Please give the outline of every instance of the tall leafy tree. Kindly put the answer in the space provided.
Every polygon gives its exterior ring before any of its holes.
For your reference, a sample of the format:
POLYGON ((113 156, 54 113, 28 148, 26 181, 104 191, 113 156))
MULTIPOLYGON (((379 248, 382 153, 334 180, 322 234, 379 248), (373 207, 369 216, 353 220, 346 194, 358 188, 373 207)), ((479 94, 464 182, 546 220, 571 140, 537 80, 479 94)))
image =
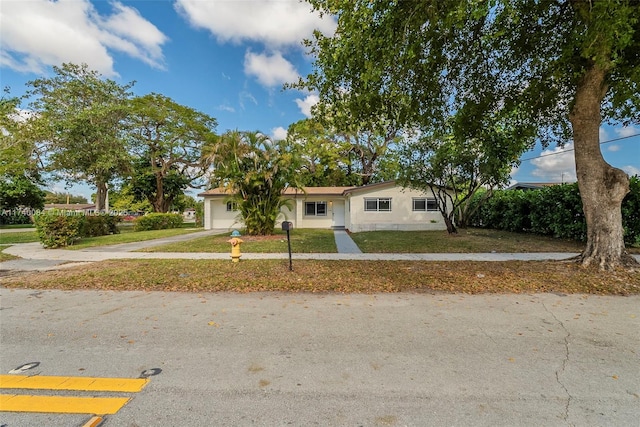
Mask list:
POLYGON ((217 121, 212 117, 180 104, 165 96, 152 93, 132 100, 129 118, 129 139, 134 155, 138 158, 131 182, 132 191, 140 199, 147 199, 151 204, 155 212, 167 212, 175 199, 183 194, 184 190, 190 186, 196 187, 200 185, 197 181, 204 176, 207 166, 202 160, 202 149, 214 140, 217 121))
MULTIPOLYGON (((493 189, 509 182, 511 169, 519 163, 519 157, 523 150, 524 146, 515 144, 511 134, 505 128, 491 130, 485 129, 477 138, 469 139, 465 136, 452 134, 424 135, 420 138, 411 140, 404 144, 400 150, 400 169, 398 182, 405 186, 430 191, 436 200, 440 211, 443 217, 449 233, 457 233, 456 224, 463 227, 467 225, 473 212, 469 210, 469 201, 474 195, 482 190, 485 198, 491 195, 493 189)), ((479 202, 474 207, 480 207, 479 202)))
POLYGON ((23 130, 29 115, 20 110, 20 99, 9 95, 8 89, 5 89, 5 95, 0 100, 0 175, 10 176, 25 175, 33 178, 37 180, 40 173, 39 155, 33 140, 23 130))
POLYGON ((603 161, 599 143, 599 128, 603 120, 627 124, 640 122, 640 3, 635 0, 602 1, 584 0, 502 0, 484 1, 452 0, 398 1, 376 0, 310 0, 314 7, 339 18, 335 36, 327 37, 318 32, 308 44, 316 57, 314 72, 301 84, 320 92, 320 104, 348 112, 357 123, 365 123, 381 114, 393 123, 417 126, 431 130, 441 128, 446 119, 456 113, 465 127, 473 128, 485 122, 477 119, 487 114, 508 117, 528 134, 533 131, 544 142, 573 140, 578 181, 587 223, 587 244, 581 256, 582 264, 608 269, 636 262, 625 253, 620 204, 629 190, 628 175, 603 161))
POLYGON ((45 200, 45 192, 31 179, 24 175, 5 176, 0 178, 0 209, 30 208, 35 209, 43 209, 45 200))
POLYGON ((0 100, 0 209, 11 209, 24 207, 38 209, 43 207, 45 194, 40 187, 42 183, 36 147, 32 140, 26 137, 22 130, 25 125, 26 116, 22 115, 20 109, 20 99, 10 96, 7 88, 4 95, 0 100))
POLYGON ((97 72, 89 69, 86 64, 78 65, 66 63, 59 67, 53 67, 54 76, 35 80, 28 83, 31 88, 28 94, 35 99, 31 105, 33 113, 29 120, 29 137, 41 144, 42 150, 46 155, 47 169, 56 173, 68 182, 85 182, 97 188, 96 208, 100 210, 104 209, 108 186, 113 180, 127 172, 129 167, 129 159, 124 136, 124 120, 128 114, 127 101, 130 95, 129 90, 134 84, 121 85, 110 79, 105 79, 97 72))
POLYGON ((339 139, 325 128, 320 122, 312 119, 303 119, 289 126, 287 138, 291 145, 298 153, 300 160, 300 180, 303 185, 312 187, 327 186, 344 186, 355 185, 359 184, 359 178, 352 172, 349 162, 348 153, 351 146, 344 141, 339 139))
POLYGON ((126 184, 122 184, 118 187, 112 188, 109 191, 109 203, 111 211, 122 212, 152 212, 153 210, 148 200, 136 200, 136 196, 134 195, 130 185, 126 184))
POLYGON ((324 117, 320 119, 305 119, 291 125, 288 130, 288 138, 299 152, 301 159, 302 180, 307 186, 364 185, 386 179, 395 179, 397 168, 390 145, 397 140, 395 131, 382 133, 378 130, 363 130, 342 120, 324 117))
POLYGON ((351 159, 350 164, 358 166, 357 172, 360 177, 360 185, 365 185, 376 182, 376 178, 379 171, 379 163, 388 153, 390 144, 397 140, 395 130, 388 132, 382 133, 370 130, 357 130, 346 133, 342 133, 342 137, 349 143, 349 150, 348 154, 351 159))
MULTIPOLYGON (((73 204, 78 203, 86 204, 89 201, 83 196, 77 195, 73 195, 69 193, 57 192, 51 192, 47 191, 45 197, 45 203, 58 204, 65 204, 69 203, 73 204)), ((111 197, 111 190, 110 195, 111 197)))
POLYGON ((214 167, 212 185, 225 189, 235 200, 249 235, 268 235, 273 234, 276 220, 280 214, 280 209, 285 203, 282 194, 287 187, 299 187, 297 174, 298 160, 294 152, 285 140, 273 141, 265 135, 259 132, 229 131, 219 137, 206 154, 214 167))

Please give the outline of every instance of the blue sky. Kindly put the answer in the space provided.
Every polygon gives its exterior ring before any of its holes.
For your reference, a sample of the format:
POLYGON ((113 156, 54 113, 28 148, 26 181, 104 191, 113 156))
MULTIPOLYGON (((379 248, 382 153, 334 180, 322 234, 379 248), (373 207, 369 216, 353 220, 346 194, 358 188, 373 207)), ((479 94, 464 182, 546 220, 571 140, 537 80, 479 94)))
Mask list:
MULTIPOLYGON (((220 0, 139 0, 135 1, 77 0, 0 0, 0 85, 11 87, 12 95, 21 95, 26 88, 25 83, 38 77, 51 75, 51 66, 66 62, 85 63, 105 76, 123 84, 136 80, 133 91, 139 95, 155 92, 168 96, 178 102, 217 118, 219 134, 229 129, 259 130, 276 138, 284 138, 289 125, 308 116, 310 108, 317 99, 316 94, 293 90, 283 90, 281 86, 311 72, 311 61, 301 44, 302 39, 310 37, 314 27, 329 35, 336 28, 332 17, 321 18, 312 12, 309 5, 293 0, 266 1, 220 0)), ((526 160, 513 174, 514 180, 521 182, 555 182, 576 180, 570 143, 563 151, 552 146, 543 151, 541 146, 523 156, 526 160)), ((607 161, 631 174, 640 174, 640 135, 602 145, 602 151, 607 161)), ((606 126, 601 129, 601 142, 640 133, 640 126, 627 128, 606 126)), ((85 186, 71 188, 71 193, 89 196, 93 190, 85 186)), ((49 188, 56 191, 66 191, 60 182, 49 188)))

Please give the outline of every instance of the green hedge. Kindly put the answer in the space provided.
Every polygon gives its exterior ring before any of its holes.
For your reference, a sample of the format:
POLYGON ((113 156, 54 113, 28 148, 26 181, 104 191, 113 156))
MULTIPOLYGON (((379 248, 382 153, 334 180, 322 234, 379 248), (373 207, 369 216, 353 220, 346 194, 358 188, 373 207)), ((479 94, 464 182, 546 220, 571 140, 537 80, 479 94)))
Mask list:
POLYGON ((104 215, 86 216, 82 213, 59 211, 48 211, 34 216, 34 221, 39 239, 45 248, 56 248, 70 246, 76 241, 83 237, 93 237, 111 234, 117 234, 119 231, 116 226, 121 220, 119 216, 104 215))
POLYGON ((117 226, 118 223, 122 221, 122 217, 113 215, 96 215, 94 216, 86 216, 85 215, 81 232, 81 237, 95 237, 119 233, 117 226))
MULTIPOLYGON (((535 190, 497 190, 487 201, 481 202, 481 195, 477 195, 471 199, 472 209, 475 205, 480 204, 470 222, 472 226, 518 232, 524 232, 582 241, 586 241, 586 224, 581 200, 577 183, 571 184, 556 185, 535 190)), ((630 184, 631 191, 624 200, 622 206, 623 225, 625 232, 625 245, 640 246, 640 177, 631 177, 630 184)))
POLYGON ((14 225, 31 224, 32 222, 30 216, 25 213, 20 209, 14 209, 10 210, 3 210, 0 213, 0 225, 14 225))
POLYGON ((34 216, 34 221, 39 239, 45 248, 54 248, 65 247, 71 245, 81 237, 82 228, 84 219, 84 215, 64 215, 52 213, 42 213, 34 216))
POLYGON ((136 218, 134 231, 158 230, 162 229, 179 228, 183 222, 183 218, 181 214, 161 213, 152 213, 136 218))

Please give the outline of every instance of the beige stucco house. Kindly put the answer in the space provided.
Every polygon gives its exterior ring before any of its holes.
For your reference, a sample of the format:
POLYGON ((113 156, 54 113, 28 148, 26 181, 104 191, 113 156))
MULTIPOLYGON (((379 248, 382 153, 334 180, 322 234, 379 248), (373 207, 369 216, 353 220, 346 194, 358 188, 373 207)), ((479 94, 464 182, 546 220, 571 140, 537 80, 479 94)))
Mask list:
MULTIPOLYGON (((294 228, 344 228, 353 232, 383 230, 442 230, 447 229, 431 193, 401 187, 394 182, 390 181, 357 187, 307 187, 303 189, 287 189, 282 196, 289 201, 281 210, 281 215, 278 219, 277 227, 283 221, 291 221, 294 228)), ((243 227, 237 210, 229 195, 220 189, 212 189, 199 194, 204 200, 204 229, 225 229, 229 230, 243 227)))

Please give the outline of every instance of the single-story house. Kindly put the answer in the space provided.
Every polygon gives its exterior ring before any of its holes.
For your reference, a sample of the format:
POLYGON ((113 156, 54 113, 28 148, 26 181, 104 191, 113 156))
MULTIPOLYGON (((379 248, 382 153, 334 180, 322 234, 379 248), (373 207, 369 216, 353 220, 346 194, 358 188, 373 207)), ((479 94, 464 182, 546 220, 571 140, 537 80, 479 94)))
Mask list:
POLYGON ((44 211, 56 210, 68 212, 74 212, 78 213, 91 214, 96 211, 96 204, 88 204, 76 203, 74 204, 44 204, 44 211))
MULTIPOLYGON (((379 183, 356 187, 306 187, 302 189, 289 188, 283 192, 283 196, 288 202, 282 209, 277 225, 284 221, 291 221, 294 228, 328 228, 347 229, 353 232, 383 230, 439 230, 447 228, 437 207, 436 200, 431 193, 402 187, 391 181, 379 183)), ((231 229, 243 227, 237 208, 225 191, 217 188, 197 194, 204 199, 204 229, 231 229)))

